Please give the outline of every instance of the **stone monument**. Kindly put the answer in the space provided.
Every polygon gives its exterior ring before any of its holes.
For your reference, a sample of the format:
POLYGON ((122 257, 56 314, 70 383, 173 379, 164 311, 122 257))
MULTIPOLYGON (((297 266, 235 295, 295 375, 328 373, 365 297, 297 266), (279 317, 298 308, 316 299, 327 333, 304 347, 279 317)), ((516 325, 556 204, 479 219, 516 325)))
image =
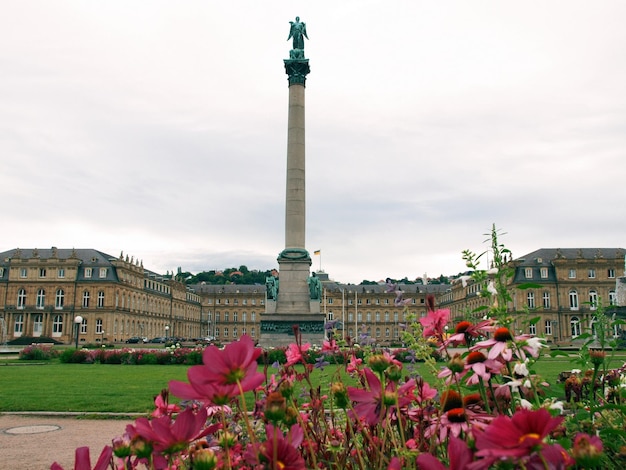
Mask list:
POLYGON ((278 255, 279 273, 277 280, 274 275, 266 280, 267 292, 265 311, 261 316, 260 336, 259 341, 261 346, 283 346, 294 342, 294 326, 298 330, 302 340, 314 344, 321 344, 324 337, 324 317, 320 310, 321 292, 321 285, 316 277, 309 275, 309 269, 312 263, 309 253, 305 247, 305 107, 305 86, 306 76, 310 71, 309 62, 304 55, 304 39, 308 39, 306 24, 297 17, 291 24, 288 38, 293 40, 288 59, 284 60, 289 86, 287 159, 285 228, 285 249, 278 255))

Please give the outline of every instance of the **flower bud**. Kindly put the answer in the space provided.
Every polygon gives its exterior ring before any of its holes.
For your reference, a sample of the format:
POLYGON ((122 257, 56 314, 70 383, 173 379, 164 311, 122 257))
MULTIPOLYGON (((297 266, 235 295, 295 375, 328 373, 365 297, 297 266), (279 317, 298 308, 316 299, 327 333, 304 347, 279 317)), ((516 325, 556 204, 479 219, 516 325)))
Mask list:
POLYGON ((386 375, 389 380, 393 382, 398 382, 402 377, 402 368, 396 364, 392 364, 386 371, 386 375))
POLYGON ((344 384, 340 382, 334 382, 331 386, 331 392, 334 398, 335 404, 338 408, 342 409, 346 409, 349 403, 348 396, 346 388, 344 384))
POLYGON ((383 372, 390 366, 390 362, 388 358, 381 354, 376 354, 368 357, 368 364, 374 372, 379 373, 379 374, 383 372))
POLYGON ((465 364, 463 359, 459 354, 455 354, 452 358, 448 363, 447 365, 450 370, 454 373, 459 373, 463 372, 465 364))
POLYGON ((596 467, 600 462, 603 450, 603 444, 599 437, 595 436, 590 436, 584 433, 580 433, 576 435, 572 449, 572 454, 577 464, 582 468, 589 468, 596 467))
POLYGON ((280 392, 271 392, 268 396, 266 400, 265 409, 265 416, 267 420, 275 424, 284 419, 286 410, 286 400, 280 392))

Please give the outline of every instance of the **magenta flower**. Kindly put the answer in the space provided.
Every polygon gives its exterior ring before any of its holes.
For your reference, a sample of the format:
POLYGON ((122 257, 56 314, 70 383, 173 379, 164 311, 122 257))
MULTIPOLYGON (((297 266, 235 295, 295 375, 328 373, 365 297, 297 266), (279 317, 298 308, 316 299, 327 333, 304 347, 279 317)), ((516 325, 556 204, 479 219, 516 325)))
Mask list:
POLYGON ((545 408, 534 411, 522 409, 518 411, 511 417, 501 415, 496 418, 484 430, 474 429, 476 452, 476 457, 484 457, 483 462, 488 466, 497 460, 504 459, 510 459, 514 461, 521 458, 528 458, 537 451, 545 458, 556 459, 555 464, 563 464, 565 459, 560 452, 553 452, 554 448, 545 442, 546 437, 563 421, 563 417, 552 417, 545 408))
POLYGON ((513 356, 513 352, 509 345, 509 341, 512 341, 513 338, 508 328, 504 327, 501 327, 496 329, 492 338, 479 342, 473 347, 470 349, 475 350, 485 348, 489 348, 488 359, 494 360, 500 358, 503 362, 510 362, 513 356))
POLYGON ((248 463, 255 466, 262 462, 263 468, 287 470, 306 470, 306 464, 301 454, 297 449, 303 441, 303 433, 301 428, 297 425, 293 425, 285 437, 278 428, 268 425, 266 431, 268 439, 262 443, 250 446, 245 456, 248 463))
POLYGON ((155 399, 155 409, 152 414, 153 417, 159 417, 169 415, 176 413, 180 411, 180 407, 177 405, 168 403, 169 393, 167 389, 164 389, 155 399))
POLYGON ((401 409, 416 399, 412 393, 416 385, 414 379, 411 379, 396 390, 393 382, 389 383, 384 390, 379 379, 371 369, 365 368, 363 372, 367 381, 369 390, 352 387, 347 388, 349 398, 355 403, 352 413, 358 418, 363 420, 369 425, 374 426, 385 416, 387 411, 396 407, 396 396, 401 409))
POLYGON ((188 447, 189 443, 214 432, 220 428, 222 424, 216 424, 204 428, 207 417, 207 412, 205 408, 201 408, 196 414, 193 409, 189 408, 177 415, 175 422, 170 416, 163 416, 150 421, 146 418, 138 418, 133 425, 127 425, 127 433, 133 438, 138 437, 152 444, 155 451, 168 455, 176 453, 188 447))
MULTIPOLYGON (((112 454, 112 446, 105 446, 102 451, 96 464, 92 469, 91 465, 89 447, 80 447, 75 450, 75 459, 74 470, 106 470, 111 462, 112 454)), ((49 470, 64 470, 59 464, 54 462, 49 470)))
POLYGON ((474 340, 491 332, 495 329, 493 320, 488 319, 475 324, 468 321, 461 321, 456 326, 453 334, 445 341, 445 345, 459 346, 460 345, 472 346, 474 340))
POLYGON ((444 466, 441 462, 432 455, 428 453, 423 453, 418 456, 417 460, 418 468, 432 470, 466 470, 473 457, 472 452, 465 441, 453 436, 449 438, 448 447, 449 467, 444 466))
POLYGON ((427 316, 419 318, 419 320, 423 328, 423 336, 426 338, 433 336, 443 340, 444 329, 449 320, 450 314, 450 309, 439 309, 437 310, 432 310, 428 311, 427 316))
POLYGON ((310 348, 310 344, 308 343, 301 345, 295 343, 291 343, 285 351, 287 360, 285 366, 290 366, 303 361, 303 354, 310 348))
POLYGON ((189 384, 178 381, 169 381, 170 392, 183 399, 199 400, 207 404, 224 405, 231 398, 242 392, 253 390, 264 381, 264 374, 257 371, 257 359, 263 351, 259 348, 255 348, 252 339, 247 335, 243 335, 238 341, 229 344, 222 350, 212 345, 207 347, 203 354, 203 364, 189 368, 187 373, 189 384))

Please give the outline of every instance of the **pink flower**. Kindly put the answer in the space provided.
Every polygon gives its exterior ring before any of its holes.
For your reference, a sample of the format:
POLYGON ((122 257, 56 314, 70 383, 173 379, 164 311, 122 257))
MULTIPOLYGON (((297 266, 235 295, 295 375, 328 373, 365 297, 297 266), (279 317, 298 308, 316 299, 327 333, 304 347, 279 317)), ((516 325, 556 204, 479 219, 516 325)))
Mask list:
POLYGON ((300 345, 295 343, 291 343, 288 347, 286 351, 285 350, 287 361, 285 366, 290 366, 303 361, 303 354, 310 348, 310 344, 307 343, 303 345, 300 345))
POLYGON ((334 353, 339 351, 339 347, 334 339, 329 340, 331 341, 324 340, 322 344, 322 352, 325 353, 334 353))
POLYGON ((153 417, 157 417, 169 415, 176 413, 180 411, 180 407, 177 405, 168 403, 168 399, 169 393, 167 389, 164 389, 155 399, 155 404, 156 408, 152 414, 153 417))
POLYGON ((473 341, 481 336, 485 336, 486 335, 494 330, 493 320, 488 319, 475 324, 468 321, 461 321, 456 326, 453 334, 446 340, 445 344, 455 346, 462 345, 471 346, 473 341))
POLYGON ((256 445, 251 445, 246 453, 246 459, 250 465, 254 465, 263 464, 263 468, 287 470, 306 470, 306 464, 301 454, 297 449, 302 442, 304 434, 299 425, 293 425, 285 437, 279 428, 268 425, 266 431, 268 439, 264 442, 256 445))
POLYGON ((450 309, 439 309, 437 310, 428 311, 427 316, 419 318, 419 320, 423 328, 423 336, 426 338, 433 336, 443 340, 444 329, 449 320, 450 314, 450 309))
POLYGON ((415 380, 411 379, 396 390, 395 383, 391 382, 383 389, 381 382, 374 372, 370 368, 365 368, 363 372, 367 381, 369 390, 352 387, 347 388, 349 398, 355 402, 352 414, 359 418, 364 420, 368 425, 376 425, 386 415, 387 411, 396 407, 396 395, 399 407, 405 407, 415 399, 412 393, 415 388, 415 380))
POLYGON ((449 440, 448 445, 449 467, 444 466, 441 462, 432 455, 428 453, 423 453, 418 456, 417 461, 419 469, 438 470, 465 470, 473 457, 472 452, 465 441, 453 436, 449 440))
MULTIPOLYGON (((74 470, 102 470, 106 470, 111 462, 112 450, 111 446, 105 446, 102 451, 96 464, 92 469, 90 459, 89 447, 80 447, 75 450, 75 459, 74 470)), ((51 470, 63 470, 63 468, 56 462, 51 465, 51 470)))
POLYGON ((220 428, 222 424, 216 424, 204 428, 207 417, 207 412, 205 408, 200 409, 196 414, 193 409, 188 408, 177 416, 174 422, 170 416, 164 416, 156 418, 151 421, 146 418, 138 418, 133 425, 127 425, 127 433, 133 438, 137 436, 150 443, 154 446, 155 451, 165 454, 173 454, 187 448, 189 443, 214 432, 220 428))
POLYGON ((353 373, 355 372, 359 373, 361 372, 359 366, 363 363, 362 359, 358 358, 354 355, 352 355, 346 367, 346 371, 349 373, 353 373))
POLYGON ((540 453, 544 458, 555 459, 550 463, 563 464, 564 458, 560 452, 554 452, 554 448, 544 442, 545 438, 563 421, 563 417, 552 417, 545 408, 534 411, 522 409, 518 411, 511 417, 501 415, 496 418, 483 430, 474 429, 476 452, 476 457, 485 457, 484 462, 487 466, 499 459, 510 459, 514 461, 521 458, 527 458, 536 452, 540 453))
POLYGON ((509 341, 512 341, 512 336, 508 328, 504 327, 501 327, 495 330, 493 338, 479 342, 473 347, 470 349, 475 350, 482 348, 490 348, 488 354, 488 358, 493 360, 499 358, 505 362, 510 362, 513 356, 513 352, 509 345, 509 341))
POLYGON ((208 404, 225 405, 228 399, 237 395, 241 392, 253 390, 264 381, 264 374, 257 371, 257 360, 263 350, 255 348, 252 340, 249 335, 244 335, 236 342, 230 343, 222 350, 212 345, 207 347, 203 354, 203 364, 189 368, 187 373, 189 384, 178 381, 169 381, 169 387, 171 392, 180 398, 198 400, 208 404))

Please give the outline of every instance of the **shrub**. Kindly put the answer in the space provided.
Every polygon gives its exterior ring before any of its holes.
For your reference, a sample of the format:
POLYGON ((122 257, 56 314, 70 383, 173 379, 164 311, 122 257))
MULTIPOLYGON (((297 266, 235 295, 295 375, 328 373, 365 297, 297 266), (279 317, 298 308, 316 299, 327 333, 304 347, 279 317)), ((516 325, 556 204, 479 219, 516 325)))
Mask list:
POLYGON ((93 359, 88 350, 82 349, 66 349, 61 353, 59 357, 61 362, 66 363, 81 363, 92 362, 93 359))
POLYGON ((49 360, 53 358, 58 356, 58 352, 52 349, 51 345, 42 345, 38 344, 28 346, 21 351, 19 355, 19 359, 24 360, 49 360))

